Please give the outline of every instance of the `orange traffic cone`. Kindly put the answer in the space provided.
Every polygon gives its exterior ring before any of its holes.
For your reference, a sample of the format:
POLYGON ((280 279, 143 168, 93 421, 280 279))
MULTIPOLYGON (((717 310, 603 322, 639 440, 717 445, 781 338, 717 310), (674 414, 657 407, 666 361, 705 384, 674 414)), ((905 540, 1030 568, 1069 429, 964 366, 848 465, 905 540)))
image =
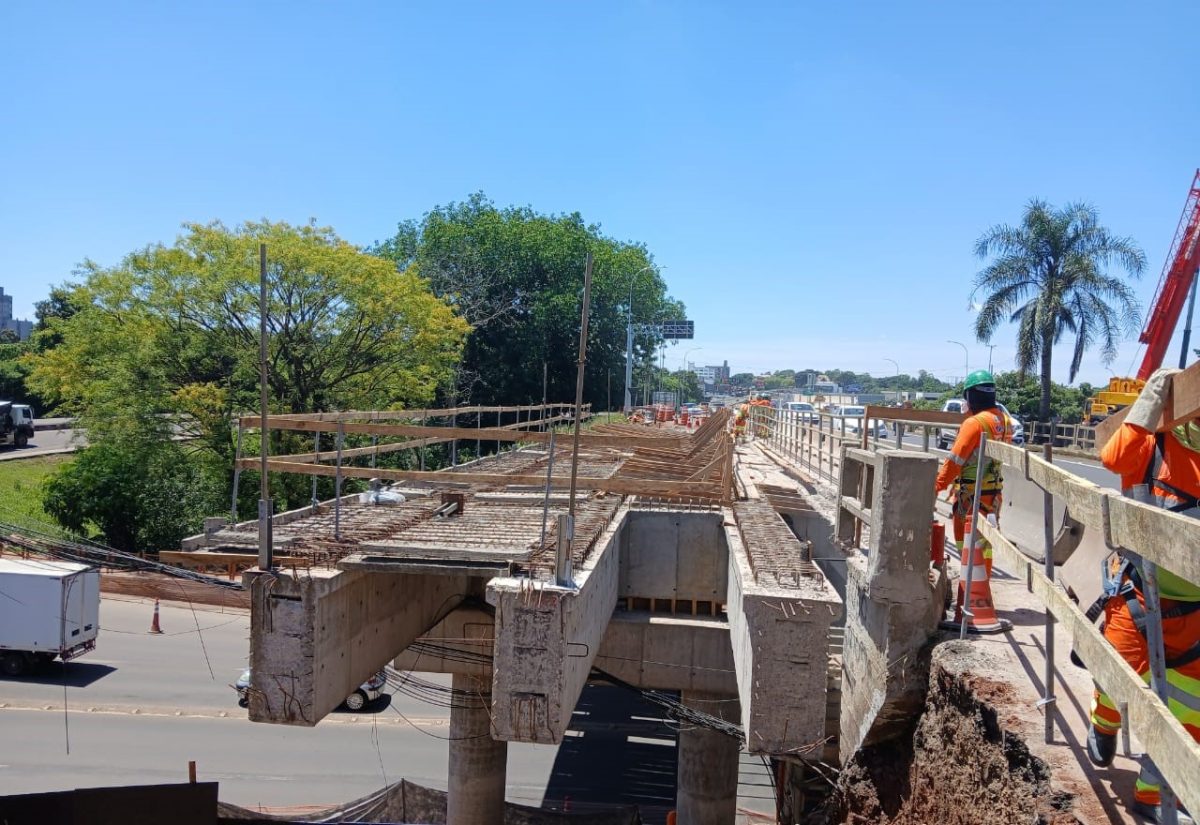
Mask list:
MULTIPOLYGON (((990 587, 990 577, 980 543, 976 542, 971 553, 970 567, 971 584, 968 602, 969 606, 969 614, 968 631, 975 633, 996 633, 1011 630, 1011 623, 997 616, 990 587)), ((966 588, 968 569, 964 566, 959 580, 954 619, 949 625, 954 629, 960 626, 963 616, 964 592, 966 588)))
POLYGON ((152 622, 149 633, 154 634, 161 634, 162 632, 160 625, 160 616, 159 599, 155 599, 152 622))

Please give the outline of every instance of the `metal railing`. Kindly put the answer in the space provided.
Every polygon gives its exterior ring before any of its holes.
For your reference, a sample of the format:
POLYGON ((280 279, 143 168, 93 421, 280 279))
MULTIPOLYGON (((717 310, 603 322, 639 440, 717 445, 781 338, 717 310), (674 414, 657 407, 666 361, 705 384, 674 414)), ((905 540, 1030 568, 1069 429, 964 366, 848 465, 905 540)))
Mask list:
POLYGON ((1056 448, 1069 448, 1094 453, 1098 448, 1096 441, 1096 428, 1090 425, 1053 422, 1041 422, 1031 421, 1026 424, 1026 437, 1029 442, 1035 444, 1050 443, 1056 448))
POLYGON ((941 413, 925 415, 945 420, 915 420, 903 417, 915 411, 869 406, 865 416, 846 416, 823 412, 783 410, 760 406, 750 406, 747 434, 760 441, 782 457, 795 463, 822 480, 836 483, 840 470, 842 445, 867 449, 887 448, 928 451, 937 444, 939 430, 945 430, 951 441, 963 418, 941 413), (907 443, 905 438, 913 434, 921 436, 919 442, 907 443))

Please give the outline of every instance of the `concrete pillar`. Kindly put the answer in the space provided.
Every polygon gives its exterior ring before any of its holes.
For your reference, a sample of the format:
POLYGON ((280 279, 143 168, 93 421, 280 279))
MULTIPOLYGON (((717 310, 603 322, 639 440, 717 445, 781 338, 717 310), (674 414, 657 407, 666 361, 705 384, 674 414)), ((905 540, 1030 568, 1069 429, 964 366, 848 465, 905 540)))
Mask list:
POLYGON ((507 742, 492 739, 490 679, 458 674, 453 674, 452 683, 455 694, 450 716, 449 766, 448 774, 447 825, 499 825, 503 822, 506 780, 507 742))
MULTIPOLYGON (((735 822, 739 771, 739 742, 734 738, 709 728, 684 726, 680 731, 678 741, 677 800, 677 825, 731 825, 735 822)), ((684 705, 736 724, 741 717, 737 698, 706 693, 681 692, 681 700, 684 705)))

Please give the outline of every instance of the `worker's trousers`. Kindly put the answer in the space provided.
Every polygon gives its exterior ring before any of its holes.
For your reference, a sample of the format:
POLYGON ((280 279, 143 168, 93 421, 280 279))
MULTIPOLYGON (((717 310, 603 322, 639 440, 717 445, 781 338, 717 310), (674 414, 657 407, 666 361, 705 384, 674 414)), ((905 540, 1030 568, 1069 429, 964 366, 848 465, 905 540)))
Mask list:
MULTIPOLYGON (((952 507, 952 522, 955 544, 961 559, 971 515, 971 496, 960 491, 955 496, 952 507)), ((980 495, 979 518, 985 518, 990 514, 995 515, 998 523, 1000 515, 1002 502, 1002 494, 998 493, 980 495)), ((993 553, 991 545, 979 535, 977 541, 982 550, 985 567, 990 580, 993 561, 993 553)))
MULTIPOLYGON (((1137 628, 1124 597, 1119 595, 1110 598, 1105 607, 1105 637, 1132 668, 1146 681, 1150 680, 1147 640, 1137 628)), ((1166 672, 1168 687, 1168 708, 1195 740, 1200 741, 1200 659, 1176 668, 1168 668, 1166 672)), ((1182 653, 1200 638, 1200 610, 1187 616, 1163 620, 1164 647, 1168 659, 1182 653)), ((1092 704, 1092 723, 1102 732, 1116 734, 1121 726, 1121 716, 1111 698, 1097 686, 1092 704)), ((1138 801, 1151 805, 1160 804, 1159 778, 1150 760, 1145 759, 1136 783, 1135 796, 1138 801)), ((1163 598, 1162 609, 1169 609, 1179 603, 1163 598)), ((1144 603, 1140 593, 1136 593, 1137 600, 1144 603)))

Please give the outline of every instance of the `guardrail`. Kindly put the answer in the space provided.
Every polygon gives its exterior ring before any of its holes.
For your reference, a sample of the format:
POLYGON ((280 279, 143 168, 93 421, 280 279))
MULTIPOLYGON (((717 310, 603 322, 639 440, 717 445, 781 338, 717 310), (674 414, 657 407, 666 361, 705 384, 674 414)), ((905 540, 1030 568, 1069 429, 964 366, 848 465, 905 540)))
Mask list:
MULTIPOLYGON (((1192 811, 1200 810, 1200 743, 1195 742, 1155 691, 1163 680, 1156 674, 1153 689, 1121 657, 1054 580, 1040 570, 998 528, 980 520, 976 527, 1008 569, 1019 576, 1023 570, 1030 588, 1071 636, 1075 649, 1101 687, 1128 711, 1124 716, 1172 790, 1192 811)), ((1142 558, 1146 568, 1147 612, 1150 619, 1151 663, 1163 661, 1161 617, 1156 608, 1157 594, 1151 573, 1160 566, 1191 582, 1200 582, 1200 555, 1194 551, 1200 544, 1200 520, 1190 518, 1126 497, 1076 476, 1047 460, 1011 444, 987 443, 986 455, 1021 473, 1048 494, 1065 500, 1073 517, 1103 537, 1108 548, 1142 558)), ((1164 822, 1166 818, 1168 796, 1164 793, 1164 822)), ((1052 646, 1051 631, 1048 627, 1047 647, 1052 646)))
POLYGON ((756 406, 749 407, 748 434, 762 440, 775 451, 824 480, 836 482, 841 463, 841 449, 843 445, 868 449, 886 448, 928 451, 936 444, 938 430, 957 431, 965 418, 959 414, 873 406, 868 405, 863 416, 846 416, 814 411, 795 411, 756 406), (905 444, 905 436, 918 433, 922 440, 917 444, 905 444), (876 422, 883 422, 885 432, 881 434, 876 422))
POLYGON ((1049 442, 1056 448, 1070 448, 1094 453, 1098 449, 1096 427, 1089 425, 1031 421, 1026 424, 1026 438, 1031 443, 1039 444, 1049 442))

